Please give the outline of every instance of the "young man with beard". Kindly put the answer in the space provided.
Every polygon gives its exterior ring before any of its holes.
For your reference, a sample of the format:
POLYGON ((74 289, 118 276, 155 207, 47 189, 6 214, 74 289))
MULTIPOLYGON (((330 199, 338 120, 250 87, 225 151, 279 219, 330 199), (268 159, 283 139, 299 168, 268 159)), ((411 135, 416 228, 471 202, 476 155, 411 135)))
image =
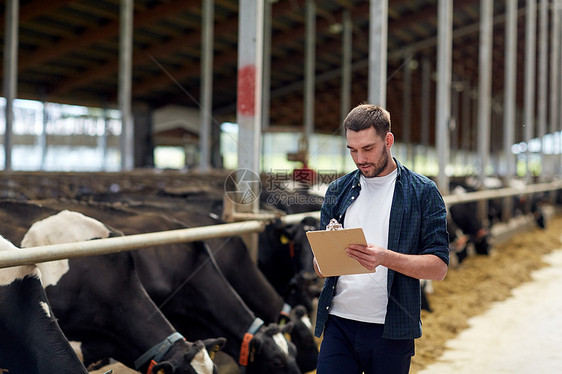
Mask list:
MULTIPOLYGON (((351 245, 346 249, 347 255, 374 272, 326 278, 319 302, 315 335, 319 337, 324 333, 318 361, 317 374, 408 373, 414 350, 414 339, 421 337, 420 311, 421 307, 420 279, 443 280, 446 274, 449 258, 446 207, 435 183, 428 178, 411 171, 398 162, 390 153, 395 138, 391 132, 390 114, 384 108, 364 103, 353 109, 343 122, 348 149, 358 169, 331 183, 326 193, 321 212, 321 227, 325 227, 334 218, 346 228, 363 228, 368 245, 351 245)), ((315 271, 322 277, 321 270, 314 259, 315 271)))

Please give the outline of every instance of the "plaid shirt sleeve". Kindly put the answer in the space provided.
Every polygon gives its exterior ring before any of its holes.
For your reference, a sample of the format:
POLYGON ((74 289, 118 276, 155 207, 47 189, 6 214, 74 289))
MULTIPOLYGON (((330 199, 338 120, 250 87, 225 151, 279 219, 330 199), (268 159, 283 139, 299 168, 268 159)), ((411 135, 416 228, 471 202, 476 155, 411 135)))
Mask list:
MULTIPOLYGON (((388 248, 401 253, 419 255, 430 254, 435 255, 448 264, 449 260, 448 239, 446 224, 446 210, 444 202, 434 182, 425 177, 401 167, 401 177, 397 181, 391 214, 388 248)), ((393 271, 389 269, 388 283, 389 299, 385 324, 384 336, 391 339, 406 339, 419 338, 421 334, 421 321, 420 317, 421 303, 421 290, 418 280, 393 271)))

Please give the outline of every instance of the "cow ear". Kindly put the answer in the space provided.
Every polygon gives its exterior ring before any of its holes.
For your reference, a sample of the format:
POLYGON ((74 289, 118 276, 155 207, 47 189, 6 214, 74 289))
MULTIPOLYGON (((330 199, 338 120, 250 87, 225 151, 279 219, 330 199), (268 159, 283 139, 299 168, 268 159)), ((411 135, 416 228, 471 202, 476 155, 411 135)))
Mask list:
POLYGON ((208 353, 212 360, 214 358, 217 352, 224 348, 224 346, 226 342, 226 338, 222 337, 218 338, 213 338, 205 339, 203 342, 208 353))
POLYGON ((151 373, 147 373, 150 374, 173 374, 174 370, 173 366, 168 362, 162 362, 152 367, 151 373))
POLYGON ((282 326, 281 327, 281 331, 284 335, 289 334, 291 333, 294 327, 294 322, 291 322, 287 323, 282 326))

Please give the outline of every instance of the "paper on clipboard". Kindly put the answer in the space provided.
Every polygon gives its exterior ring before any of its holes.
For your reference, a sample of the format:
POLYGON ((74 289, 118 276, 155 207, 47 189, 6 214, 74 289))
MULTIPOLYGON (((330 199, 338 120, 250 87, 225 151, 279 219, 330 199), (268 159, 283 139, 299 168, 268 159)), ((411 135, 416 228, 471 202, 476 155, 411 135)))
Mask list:
POLYGON ((357 261, 347 256, 345 248, 351 244, 367 244, 362 228, 351 228, 349 229, 310 231, 306 233, 308 239, 320 270, 323 276, 332 276, 352 274, 369 273, 373 272, 364 267, 357 261))

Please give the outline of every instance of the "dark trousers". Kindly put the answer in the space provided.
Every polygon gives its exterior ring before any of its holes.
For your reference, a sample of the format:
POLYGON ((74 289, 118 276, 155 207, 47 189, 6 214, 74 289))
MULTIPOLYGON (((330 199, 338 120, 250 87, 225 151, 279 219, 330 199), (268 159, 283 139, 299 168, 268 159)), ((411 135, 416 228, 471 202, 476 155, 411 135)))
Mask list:
POLYGON ((390 340, 382 337, 384 325, 354 321, 330 315, 326 325, 318 359, 317 374, 362 374, 408 374, 412 357, 414 353, 414 340, 390 340))

